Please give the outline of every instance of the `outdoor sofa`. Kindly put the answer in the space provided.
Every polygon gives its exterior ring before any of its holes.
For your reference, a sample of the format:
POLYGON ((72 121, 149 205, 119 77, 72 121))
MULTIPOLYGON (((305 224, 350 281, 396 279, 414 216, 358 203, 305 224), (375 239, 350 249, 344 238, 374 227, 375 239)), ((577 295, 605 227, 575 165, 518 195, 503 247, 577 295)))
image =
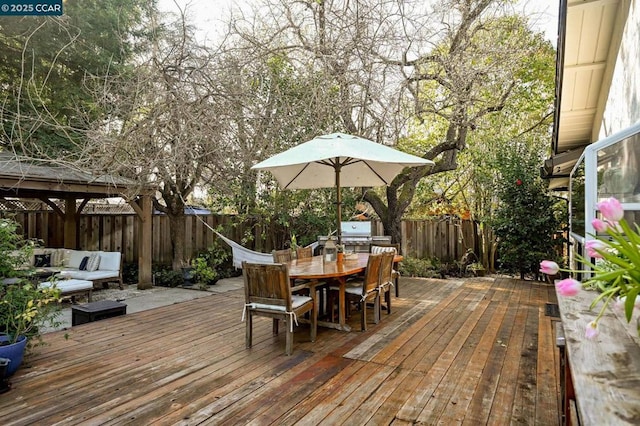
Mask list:
POLYGON ((87 251, 64 249, 42 248, 35 249, 30 264, 40 274, 45 276, 49 272, 56 275, 60 283, 58 286, 64 293, 62 281, 71 279, 92 282, 92 287, 98 284, 105 285, 110 282, 117 282, 120 288, 123 289, 122 272, 122 256, 121 252, 87 251))

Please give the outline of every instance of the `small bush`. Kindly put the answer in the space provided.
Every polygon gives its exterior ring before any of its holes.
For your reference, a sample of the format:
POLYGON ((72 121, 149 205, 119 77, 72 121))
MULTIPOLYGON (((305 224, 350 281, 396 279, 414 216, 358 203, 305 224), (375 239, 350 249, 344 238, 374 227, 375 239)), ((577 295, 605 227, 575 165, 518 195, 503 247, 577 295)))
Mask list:
POLYGON ((171 287, 176 287, 183 284, 184 279, 181 271, 174 271, 170 269, 165 269, 154 272, 154 281, 156 286, 171 287))
POLYGON ((123 263, 123 284, 134 284, 138 283, 138 263, 123 263))
POLYGON ((402 276, 421 277, 428 278, 439 277, 441 265, 439 259, 422 259, 410 257, 405 257, 400 266, 399 270, 402 276))
POLYGON ((229 248, 215 241, 207 250, 200 253, 197 258, 194 266, 196 270, 196 276, 210 283, 215 282, 220 279, 236 276, 237 274, 233 265, 231 252, 229 248))

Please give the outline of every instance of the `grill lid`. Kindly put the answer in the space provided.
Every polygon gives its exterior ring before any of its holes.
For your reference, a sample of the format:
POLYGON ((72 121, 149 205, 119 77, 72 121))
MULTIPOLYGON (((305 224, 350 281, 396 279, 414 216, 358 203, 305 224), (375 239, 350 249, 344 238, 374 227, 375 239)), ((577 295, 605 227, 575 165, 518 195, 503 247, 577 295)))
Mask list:
POLYGON ((341 231, 343 239, 346 237, 370 237, 372 232, 371 222, 367 221, 346 221, 341 223, 341 231))

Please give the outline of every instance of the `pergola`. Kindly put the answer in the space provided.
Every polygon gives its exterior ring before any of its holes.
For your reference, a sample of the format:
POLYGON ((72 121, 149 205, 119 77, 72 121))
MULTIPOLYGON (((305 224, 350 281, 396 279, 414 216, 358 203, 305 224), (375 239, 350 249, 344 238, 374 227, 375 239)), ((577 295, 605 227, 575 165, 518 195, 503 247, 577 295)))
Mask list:
POLYGON ((138 238, 139 243, 138 262, 139 270, 138 289, 146 289, 152 286, 151 254, 152 250, 152 197, 154 190, 147 186, 142 187, 138 182, 112 175, 97 175, 63 166, 23 161, 8 153, 0 153, 0 197, 38 199, 50 206, 54 212, 64 218, 64 248, 77 249, 78 217, 90 199, 120 197, 126 200, 135 211, 140 222, 138 238), (64 200, 64 209, 60 208, 53 200, 64 200))

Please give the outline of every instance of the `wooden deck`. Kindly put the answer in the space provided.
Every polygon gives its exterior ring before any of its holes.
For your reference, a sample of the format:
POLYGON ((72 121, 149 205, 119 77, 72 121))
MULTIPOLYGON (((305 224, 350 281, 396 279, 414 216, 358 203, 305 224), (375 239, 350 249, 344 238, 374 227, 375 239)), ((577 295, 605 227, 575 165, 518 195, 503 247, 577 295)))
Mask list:
MULTIPOLYGON (((545 303, 556 303, 553 288, 545 284, 505 279, 478 278, 465 281, 401 278, 401 298, 395 298, 391 316, 383 312, 381 324, 370 326, 367 332, 345 332, 319 328, 317 342, 310 343, 307 325, 301 325, 295 335, 293 356, 284 356, 284 333, 272 337, 270 319, 256 318, 253 349, 244 348, 244 325, 241 321, 243 290, 219 294, 161 308, 82 325, 45 336, 49 344, 30 359, 31 368, 21 368, 12 379, 13 390, 0 396, 0 418, 3 425, 52 424, 203 424, 207 425, 270 424, 382 425, 431 424, 519 424, 558 425, 558 366, 552 317, 545 316, 545 303)), ((355 311, 349 321, 359 330, 359 314, 355 311)))

